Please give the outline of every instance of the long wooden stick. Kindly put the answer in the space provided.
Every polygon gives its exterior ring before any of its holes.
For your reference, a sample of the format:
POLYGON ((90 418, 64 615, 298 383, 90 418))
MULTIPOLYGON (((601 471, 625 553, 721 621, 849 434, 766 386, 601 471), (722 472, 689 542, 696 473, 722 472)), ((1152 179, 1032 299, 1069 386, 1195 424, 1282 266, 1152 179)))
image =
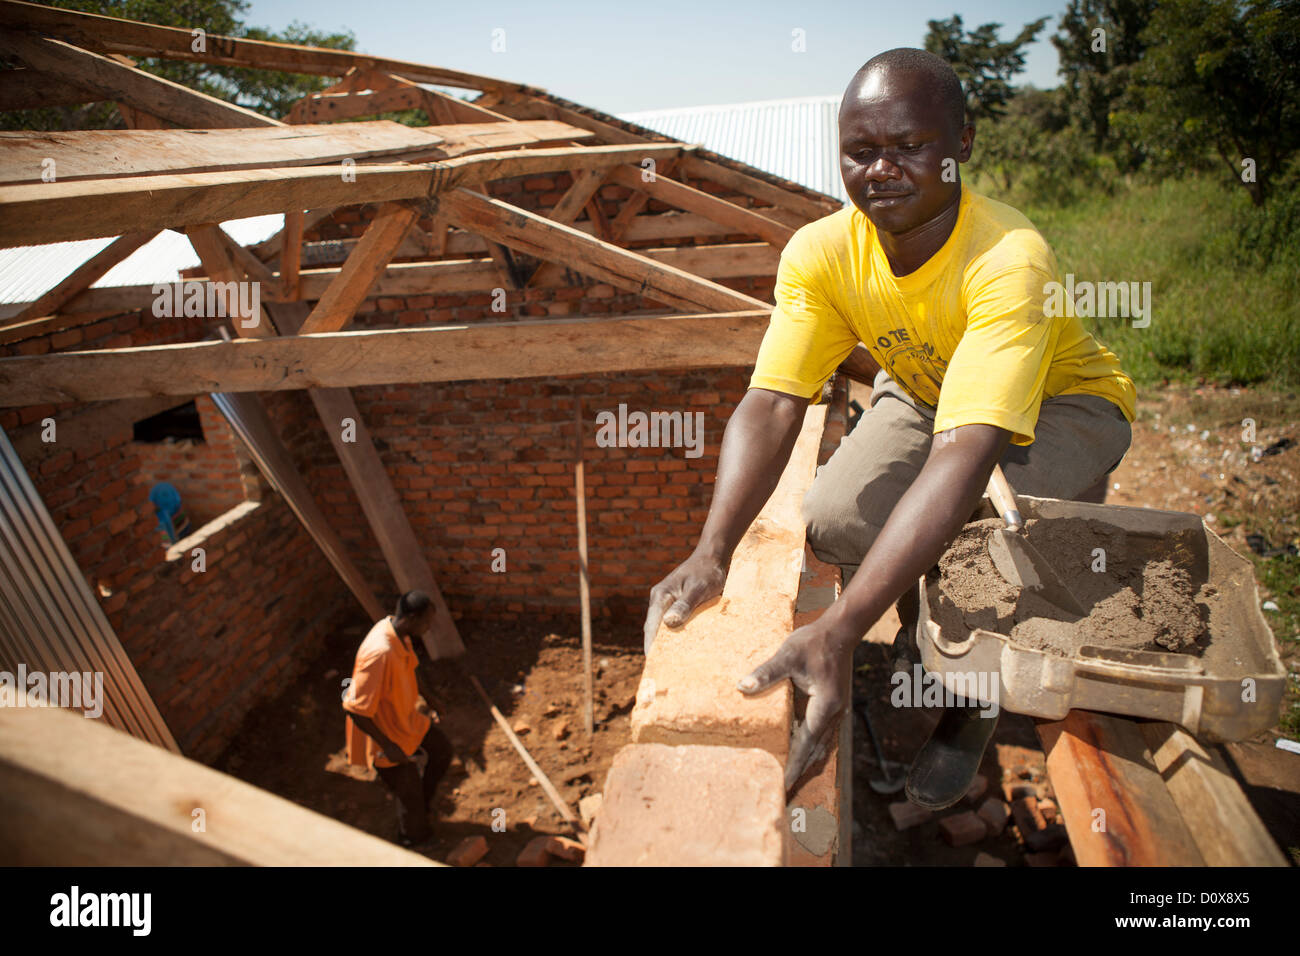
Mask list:
POLYGON ((577 826, 579 822, 562 798, 548 777, 532 757, 509 725, 506 719, 492 701, 474 675, 470 674, 468 678, 474 688, 484 702, 519 754, 530 771, 565 821, 577 826))
POLYGON ((575 481, 576 514, 578 537, 579 579, 585 696, 584 701, 584 728, 589 738, 594 734, 594 702, 588 559, 586 509, 585 504, 585 478, 583 456, 583 427, 581 398, 577 397, 575 405, 576 443, 575 481))

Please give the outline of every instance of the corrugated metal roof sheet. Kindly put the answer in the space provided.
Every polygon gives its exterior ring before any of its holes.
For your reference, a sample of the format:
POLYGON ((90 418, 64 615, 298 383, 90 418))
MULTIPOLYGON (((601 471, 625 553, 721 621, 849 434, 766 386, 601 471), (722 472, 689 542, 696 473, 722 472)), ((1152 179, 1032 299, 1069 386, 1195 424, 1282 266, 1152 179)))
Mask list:
POLYGON ((697 144, 731 158, 837 198, 847 204, 848 200, 838 169, 838 116, 840 94, 724 105, 645 111, 619 114, 620 118, 649 128, 687 143, 697 144))
MULTIPOLYGON (((0 304, 31 302, 49 290, 112 242, 112 237, 5 249, 0 250, 0 304)), ((111 269, 90 287, 97 288, 176 281, 181 270, 197 266, 199 262, 188 239, 178 231, 165 230, 111 269)), ((283 214, 272 214, 229 221, 221 226, 238 244, 245 245, 262 241, 283 227, 283 214)))

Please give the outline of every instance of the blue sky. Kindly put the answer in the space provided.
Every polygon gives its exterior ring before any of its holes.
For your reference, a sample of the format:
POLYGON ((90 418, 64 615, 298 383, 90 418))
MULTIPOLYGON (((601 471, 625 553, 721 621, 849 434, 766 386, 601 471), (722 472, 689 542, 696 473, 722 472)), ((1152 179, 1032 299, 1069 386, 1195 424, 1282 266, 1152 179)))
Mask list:
POLYGON ((245 19, 250 25, 281 29, 295 19, 324 30, 351 29, 362 52, 465 70, 539 86, 561 96, 612 113, 651 109, 840 93, 855 70, 874 53, 897 46, 920 46, 930 20, 961 14, 968 29, 989 22, 1002 23, 1004 39, 1038 16, 1053 17, 1029 52, 1026 72, 1017 79, 1043 87, 1057 86, 1055 49, 1048 40, 1066 0, 1012 0, 1008 2, 849 2, 845 0, 653 0, 567 0, 563 2, 368 0, 251 0, 245 19), (793 30, 804 30, 806 53, 792 52, 793 30), (504 31, 505 52, 491 51, 494 29, 504 31))

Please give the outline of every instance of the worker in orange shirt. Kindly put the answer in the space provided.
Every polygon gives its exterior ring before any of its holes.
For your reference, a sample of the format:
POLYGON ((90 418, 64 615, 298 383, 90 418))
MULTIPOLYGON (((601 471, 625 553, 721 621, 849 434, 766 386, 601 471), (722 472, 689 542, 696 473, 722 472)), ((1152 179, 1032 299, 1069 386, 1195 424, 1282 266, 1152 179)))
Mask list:
POLYGON ((399 598, 395 613, 375 623, 358 649, 352 679, 341 704, 347 714, 346 739, 349 763, 373 767, 397 800, 398 842, 407 847, 427 841, 432 835, 428 820, 428 805, 452 758, 452 747, 446 736, 437 728, 438 717, 420 695, 416 675, 418 661, 411 638, 431 626, 434 609, 429 597, 421 591, 408 591, 399 598))

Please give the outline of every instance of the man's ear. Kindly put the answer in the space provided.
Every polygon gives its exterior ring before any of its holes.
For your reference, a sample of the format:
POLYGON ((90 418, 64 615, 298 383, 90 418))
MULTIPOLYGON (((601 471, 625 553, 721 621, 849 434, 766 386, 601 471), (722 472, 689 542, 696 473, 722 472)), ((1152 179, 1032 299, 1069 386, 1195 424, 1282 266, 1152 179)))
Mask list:
POLYGON ((960 140, 960 146, 958 154, 958 159, 959 163, 967 163, 971 157, 975 136, 975 127, 971 124, 967 124, 962 130, 960 140))

